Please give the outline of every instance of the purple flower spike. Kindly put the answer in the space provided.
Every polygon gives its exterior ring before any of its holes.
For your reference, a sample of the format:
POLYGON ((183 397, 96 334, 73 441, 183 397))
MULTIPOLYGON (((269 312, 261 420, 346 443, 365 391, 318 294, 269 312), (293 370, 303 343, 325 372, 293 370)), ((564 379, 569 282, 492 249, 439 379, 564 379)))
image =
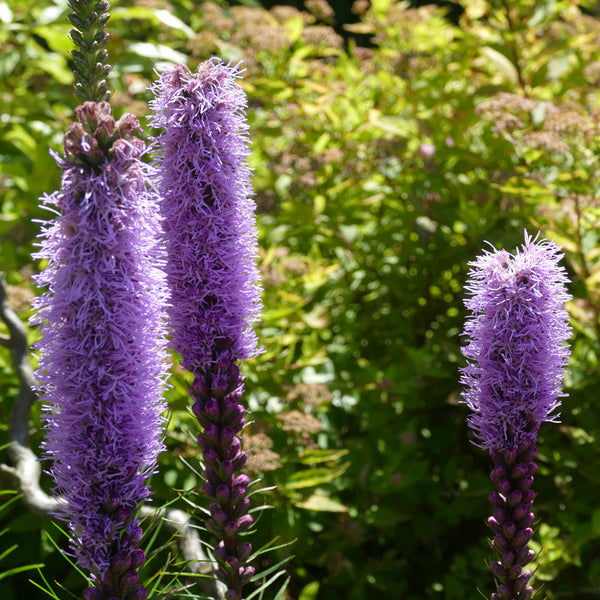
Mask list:
POLYGON ((198 438, 205 460, 206 494, 218 503, 211 504, 211 516, 206 526, 220 541, 215 556, 219 565, 218 574, 227 587, 227 597, 242 599, 242 585, 248 580, 246 563, 251 553, 249 543, 240 543, 240 534, 250 527, 252 519, 248 514, 247 490, 249 479, 239 473, 247 460, 239 439, 244 422, 244 407, 241 402, 244 384, 239 368, 240 362, 259 353, 252 325, 258 318, 261 306, 256 263, 257 246, 250 171, 247 163, 249 154, 248 126, 245 118, 246 96, 236 80, 239 71, 215 59, 203 63, 193 75, 185 66, 178 66, 162 74, 154 87, 153 125, 163 130, 157 139, 159 150, 157 162, 168 255, 167 276, 171 291, 170 318, 173 348, 181 355, 181 363, 195 378, 190 390, 193 401, 193 412, 204 431, 198 438))
POLYGON ((490 569, 498 581, 497 591, 491 595, 492 600, 528 600, 534 591, 528 583, 532 573, 522 569, 536 556, 527 546, 533 534, 534 514, 532 510, 535 493, 530 489, 534 481, 537 434, 542 421, 556 421, 564 373, 569 354, 567 343, 570 333, 565 303, 570 297, 566 290, 567 277, 564 269, 557 264, 563 256, 554 242, 533 240, 525 233, 525 245, 514 256, 503 250, 485 253, 471 264, 466 305, 471 312, 465 326, 466 343, 463 352, 468 364, 462 371, 461 383, 465 386, 463 398, 472 411, 469 422, 482 448, 489 451, 494 464, 490 478, 497 491, 489 495, 494 510, 487 523, 494 535, 491 545, 501 561, 491 561, 490 569))
POLYGON ((92 586, 84 596, 93 599, 140 597, 144 594, 135 571, 143 561, 143 552, 136 549, 141 533, 135 511, 151 494, 146 480, 153 472, 161 449, 162 392, 166 360, 162 306, 166 301, 166 284, 162 273, 164 258, 157 245, 160 225, 156 199, 148 193, 149 168, 140 160, 145 144, 130 134, 140 126, 131 114, 116 122, 107 103, 86 102, 75 111, 76 121, 70 127, 65 138, 66 158, 58 161, 62 171, 62 188, 42 201, 58 215, 43 226, 43 240, 36 258, 48 260, 46 269, 37 278, 37 284, 48 288, 36 302, 37 313, 32 321, 41 327, 39 378, 44 402, 46 437, 43 445, 45 457, 54 461, 50 471, 55 481, 55 494, 65 501, 57 516, 69 522, 72 550, 78 564, 91 573, 92 586))

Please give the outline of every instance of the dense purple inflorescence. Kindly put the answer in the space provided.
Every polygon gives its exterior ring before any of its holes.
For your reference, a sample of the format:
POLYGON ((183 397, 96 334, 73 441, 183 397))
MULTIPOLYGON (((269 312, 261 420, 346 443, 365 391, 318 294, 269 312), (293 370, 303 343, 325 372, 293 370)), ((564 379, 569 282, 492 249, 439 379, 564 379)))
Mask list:
POLYGON ((547 241, 536 242, 526 236, 522 251, 512 255, 505 251, 487 252, 472 263, 467 288, 469 296, 465 303, 471 314, 466 322, 464 332, 469 341, 462 351, 469 364, 462 371, 461 383, 465 386, 464 399, 473 412, 469 422, 483 448, 500 450, 516 446, 525 439, 536 440, 536 433, 528 431, 528 425, 555 419, 561 393, 562 380, 570 349, 565 344, 570 334, 565 303, 569 297, 564 285, 568 282, 564 269, 558 265, 562 255, 555 243, 547 241))
POLYGON ((51 470, 57 496, 64 500, 59 517, 68 521, 73 552, 78 564, 91 573, 92 586, 86 592, 86 600, 109 598, 140 600, 147 596, 145 588, 137 583, 138 569, 144 561, 144 552, 137 547, 142 533, 136 511, 151 494, 146 480, 154 472, 158 454, 161 450, 162 392, 165 370, 164 316, 162 307, 166 300, 166 286, 163 273, 164 257, 157 244, 161 226, 155 197, 148 192, 148 167, 140 159, 145 145, 131 134, 140 126, 131 114, 115 123, 108 104, 87 102, 75 111, 76 119, 65 137, 66 158, 58 161, 63 173, 61 190, 43 198, 43 204, 58 214, 43 226, 43 240, 36 258, 48 260, 45 270, 37 277, 37 284, 48 288, 37 302, 34 320, 41 328, 39 379, 43 393, 46 433, 44 444, 45 457, 54 461, 51 470))
POLYGON ((525 245, 514 256, 503 250, 485 253, 472 263, 467 288, 469 296, 465 303, 471 314, 464 327, 468 342, 462 351, 469 364, 462 370, 461 382, 465 385, 464 399, 473 412, 469 420, 481 447, 489 450, 494 466, 490 477, 496 489, 490 496, 494 512, 487 522, 494 535, 491 545, 500 560, 490 562, 490 569, 498 580, 497 591, 491 595, 491 600, 528 600, 534 592, 529 583, 531 572, 523 568, 536 556, 527 546, 533 534, 535 492, 531 488, 534 481, 537 433, 542 422, 555 419, 561 393, 562 380, 569 353, 566 343, 570 333, 565 303, 569 298, 565 285, 568 281, 564 269, 558 265, 562 255, 554 242, 533 240, 525 233, 525 245))
POLYGON ((219 541, 214 551, 219 567, 219 576, 227 585, 226 597, 230 600, 242 598, 242 586, 254 573, 254 568, 246 565, 252 546, 239 538, 252 524, 247 495, 249 480, 241 471, 248 457, 241 447, 239 435, 244 424, 244 407, 241 401, 244 385, 238 362, 257 354, 257 339, 251 325, 258 317, 261 306, 256 263, 257 249, 253 199, 248 160, 249 152, 248 127, 245 116, 246 96, 236 80, 239 71, 215 59, 201 65, 195 75, 181 65, 163 73, 154 88, 153 125, 163 131, 157 139, 159 153, 157 161, 168 255, 167 277, 171 291, 171 323, 173 348, 181 355, 181 364, 195 376, 190 392, 194 400, 193 411, 202 427, 198 440, 203 452, 206 483, 203 490, 210 500, 207 527, 219 541))
POLYGON ((168 246, 168 281, 171 292, 171 313, 172 345, 181 355, 182 365, 193 373, 203 372, 208 364, 215 362, 215 346, 219 340, 229 346, 232 358, 242 360, 257 354, 257 339, 251 323, 257 320, 261 309, 256 262, 257 250, 252 186, 247 162, 249 154, 248 126, 245 116, 246 96, 236 79, 238 71, 217 61, 206 61, 193 76, 185 66, 178 66, 163 73, 154 87, 155 100, 151 102, 154 126, 163 130, 158 140, 161 150, 158 162, 164 224, 168 246))

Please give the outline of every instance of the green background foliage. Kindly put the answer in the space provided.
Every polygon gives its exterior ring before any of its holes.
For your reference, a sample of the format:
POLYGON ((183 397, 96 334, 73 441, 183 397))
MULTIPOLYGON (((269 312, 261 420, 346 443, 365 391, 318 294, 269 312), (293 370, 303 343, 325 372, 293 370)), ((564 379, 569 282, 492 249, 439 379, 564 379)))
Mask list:
MULTIPOLYGON (((565 265, 571 278, 572 356, 560 423, 542 426, 539 448, 535 581, 542 598, 583 600, 600 596, 600 481, 598 371, 600 325, 599 172, 597 154, 600 137, 600 23, 597 6, 568 0, 469 0, 457 24, 435 7, 418 9, 390 0, 355 1, 352 14, 336 12, 323 1, 306 1, 302 9, 279 5, 267 10, 258 2, 195 2, 191 0, 122 0, 113 2, 110 22, 113 104, 118 114, 129 110, 144 120, 155 70, 182 61, 192 68, 213 54, 246 65, 242 85, 248 93, 265 306, 259 330, 265 353, 246 364, 247 396, 253 421, 244 434, 250 472, 275 489, 254 497, 275 507, 261 514, 253 541, 256 548, 276 537, 296 543, 266 556, 259 568, 291 554, 289 600, 476 598, 492 591, 486 528, 489 458, 472 444, 458 387, 464 284, 468 263, 489 243, 512 250, 523 240, 523 229, 553 238, 565 249, 565 265)), ((48 149, 58 152, 73 109, 66 0, 1 0, 0 17, 0 269, 6 274, 14 307, 25 320, 34 290, 30 276, 42 267, 30 258, 42 217, 37 198, 59 186, 59 171, 48 149)), ((194 419, 189 415, 186 376, 174 367, 166 451, 153 485, 158 506, 198 485, 194 419)), ((49 541, 57 532, 14 502, 0 513, 7 547, 19 546, 2 560, 0 570, 41 562, 46 578, 80 594, 83 582, 49 541)), ((7 351, 0 352, 0 444, 6 440, 10 408, 19 388, 7 351)), ((0 577, 0 594, 5 600, 44 597, 27 579, 41 580, 34 571, 0 577)), ((38 407, 31 418, 32 446, 41 441, 38 407)))

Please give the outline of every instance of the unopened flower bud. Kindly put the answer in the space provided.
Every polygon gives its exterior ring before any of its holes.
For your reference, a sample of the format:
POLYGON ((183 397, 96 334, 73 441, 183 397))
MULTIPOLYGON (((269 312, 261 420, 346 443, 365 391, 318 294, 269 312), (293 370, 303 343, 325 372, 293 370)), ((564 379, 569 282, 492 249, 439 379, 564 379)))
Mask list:
POLYGON ((509 568, 507 572, 507 579, 511 580, 515 580, 520 575, 522 571, 522 567, 518 564, 515 564, 509 568))
POLYGON ((215 498, 216 494, 215 493, 215 486, 210 483, 206 483, 202 488, 203 493, 209 498, 215 498))
POLYGON ((520 462, 522 463, 517 463, 514 467, 511 472, 511 477, 516 480, 520 479, 526 475, 527 475, 529 471, 529 467, 527 463, 520 462))
POLYGON ((521 591, 519 596, 519 600, 528 600, 532 597, 534 589, 532 586, 525 586, 521 591))
POLYGON ((493 511, 493 515, 497 522, 501 524, 505 522, 507 518, 507 514, 506 510, 499 508, 494 508, 493 511))
POLYGON ((501 563, 497 561, 492 561, 489 563, 490 569, 495 576, 499 578, 504 578, 506 573, 505 569, 501 563))
POLYGON ((500 508, 504 508, 506 505, 506 499, 502 495, 495 491, 492 491, 489 495, 488 497, 491 503, 496 507, 500 508))
POLYGON ((216 445, 219 440, 219 431, 217 426, 211 423, 206 425, 204 429, 204 436, 208 441, 212 445, 216 445))
POLYGON ((131 563, 130 568, 137 569, 143 565, 146 559, 144 551, 139 548, 137 548, 132 551, 131 556, 131 563))
POLYGON ((220 505, 216 503, 211 503, 209 507, 212 517, 218 525, 222 527, 227 523, 228 517, 222 509, 220 505))
POLYGON ((248 455, 244 452, 243 452, 236 456, 232 462, 232 466, 234 471, 240 471, 245 465, 248 459, 248 455))
MULTIPOLYGON (((192 384, 190 391, 191 395, 195 398, 202 399, 206 399, 209 395, 209 389, 205 379, 197 377, 192 384)), ((200 411, 202 409, 202 405, 199 404, 200 411)), ((196 414, 195 410, 193 414, 196 414)))
POLYGON ((501 480, 506 478, 506 469, 500 465, 496 465, 491 472, 490 479, 497 485, 501 480))
POLYGON ((127 595, 126 600, 145 600, 148 596, 149 592, 144 586, 138 585, 134 590, 130 591, 127 595))
POLYGON ((526 570, 517 578, 514 584, 514 589, 516 593, 521 592, 527 585, 531 577, 531 573, 526 570))
POLYGON ((519 481, 518 485, 520 490, 522 491, 526 491, 531 488, 534 482, 534 478, 530 475, 526 475, 519 481))
POLYGON ((522 503, 513 508, 512 517, 515 521, 519 521, 528 514, 529 510, 529 506, 526 504, 522 503))
POLYGON ((514 523, 509 521, 503 524, 503 528, 502 531, 507 539, 512 540, 512 539, 515 535, 517 532, 517 527, 514 523))
POLYGON ((209 483, 214 486, 218 486, 220 482, 220 479, 214 469, 210 467, 206 467, 204 471, 204 474, 208 482, 209 483))
POLYGON ((497 589, 497 591, 496 595, 501 599, 499 600, 512 600, 512 597, 510 589, 506 585, 502 584, 498 584, 497 589))
POLYGON ((500 551, 504 551, 508 550, 509 546, 508 542, 505 537, 501 534, 496 534, 493 539, 493 543, 496 550, 500 551))
POLYGON ((508 506, 513 507, 520 503, 523 497, 522 491, 518 490, 514 490, 510 495, 508 499, 508 506))
POLYGON ((241 532, 247 531, 250 527, 253 524, 254 520, 252 516, 248 514, 246 514, 238 519, 237 523, 238 531, 241 532))
POLYGON ((517 449, 513 447, 509 448, 507 448, 503 453, 503 459, 505 464, 510 465, 514 464, 516 460, 517 454, 517 449))
POLYGON ((238 534, 238 527, 236 522, 232 521, 229 521, 225 526, 225 531, 228 536, 232 537, 238 534))
POLYGON ((223 461, 222 460, 220 467, 221 467, 221 471, 224 479, 228 480, 233 476, 234 470, 231 461, 227 460, 223 461))
POLYGON ((501 534, 503 530, 501 525, 498 523, 494 517, 489 517, 487 520, 487 524, 493 532, 497 534, 501 534))
POLYGON ((215 421, 219 419, 220 415, 220 411, 219 404, 214 398, 210 398, 205 404, 204 409, 205 414, 212 420, 215 421))
POLYGON ((533 536, 533 531, 530 527, 526 527, 528 528, 521 529, 514 537, 512 541, 515 546, 518 547, 523 546, 529 542, 533 536))
POLYGON ((127 592, 134 588, 137 583, 138 583, 139 579, 139 573, 135 570, 128 570, 121 578, 121 588, 122 592, 127 592))
POLYGON ((95 587, 88 587, 84 592, 84 600, 102 600, 104 595, 102 592, 95 587))
POLYGON ((516 562, 524 566, 530 563, 536 556, 534 551, 530 549, 525 545, 519 549, 516 558, 516 562))
POLYGON ((237 519, 238 519, 247 512, 250 506, 250 500, 247 498, 243 498, 235 505, 232 516, 237 519))
POLYGON ((221 540, 217 546, 216 546, 214 550, 214 554, 216 559, 221 562, 225 562, 227 554, 226 553, 223 540, 222 542, 221 540))
POLYGON ((241 563, 246 562, 250 556, 252 551, 252 545, 247 542, 243 542, 238 549, 238 556, 241 563))
POLYGON ((208 447, 203 450, 203 458, 205 463, 211 467, 216 468, 219 462, 219 456, 213 447, 208 447))
POLYGON ((236 433, 234 430, 229 427, 225 427, 221 432, 219 441, 221 446, 225 447, 225 448, 229 446, 235 437, 236 433))
POLYGON ((241 441, 239 437, 235 437, 230 443, 229 447, 226 450, 226 456, 229 460, 233 460, 235 458, 241 447, 241 441))
POLYGON ((215 495, 218 501, 224 504, 228 502, 230 498, 230 491, 229 487, 225 484, 219 484, 216 489, 215 495))

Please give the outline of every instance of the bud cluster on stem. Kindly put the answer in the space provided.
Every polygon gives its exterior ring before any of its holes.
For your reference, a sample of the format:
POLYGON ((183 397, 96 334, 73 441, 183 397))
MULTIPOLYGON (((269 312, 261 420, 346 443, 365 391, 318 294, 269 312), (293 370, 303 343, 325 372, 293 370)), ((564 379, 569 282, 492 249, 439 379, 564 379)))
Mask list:
POLYGON ((109 18, 109 5, 107 0, 69 0, 69 7, 73 12, 68 15, 69 22, 76 28, 70 31, 70 36, 77 48, 71 52, 74 64, 73 71, 75 78, 75 93, 82 102, 89 101, 96 102, 108 100, 110 94, 106 80, 111 68, 108 62, 108 54, 105 47, 109 37, 105 30, 105 25, 109 18))
POLYGON ((489 497, 493 507, 493 512, 487 522, 494 535, 491 544, 499 560, 490 562, 490 569, 499 581, 496 592, 491 594, 491 600, 527 600, 533 595, 533 587, 528 584, 531 577, 531 571, 522 569, 535 558, 535 554, 527 545, 533 535, 533 525, 535 518, 533 511, 533 503, 536 493, 531 489, 537 465, 534 461, 537 454, 536 447, 530 439, 526 439, 516 448, 490 452, 494 465, 490 477, 497 491, 492 492, 489 497))
POLYGON ((249 529, 253 522, 252 516, 248 514, 250 503, 247 494, 250 479, 241 471, 247 460, 247 455, 241 448, 240 434, 245 422, 245 410, 241 402, 243 379, 236 364, 229 356, 230 352, 224 350, 204 375, 197 376, 189 392, 195 401, 192 410, 203 430, 197 438, 202 452, 206 482, 202 490, 210 501, 209 508, 211 517, 206 521, 206 527, 219 541, 213 552, 218 565, 220 579, 227 585, 227 600, 240 600, 242 596, 242 586, 251 578, 255 571, 252 566, 245 566, 253 547, 250 543, 241 541, 240 536, 249 529))

